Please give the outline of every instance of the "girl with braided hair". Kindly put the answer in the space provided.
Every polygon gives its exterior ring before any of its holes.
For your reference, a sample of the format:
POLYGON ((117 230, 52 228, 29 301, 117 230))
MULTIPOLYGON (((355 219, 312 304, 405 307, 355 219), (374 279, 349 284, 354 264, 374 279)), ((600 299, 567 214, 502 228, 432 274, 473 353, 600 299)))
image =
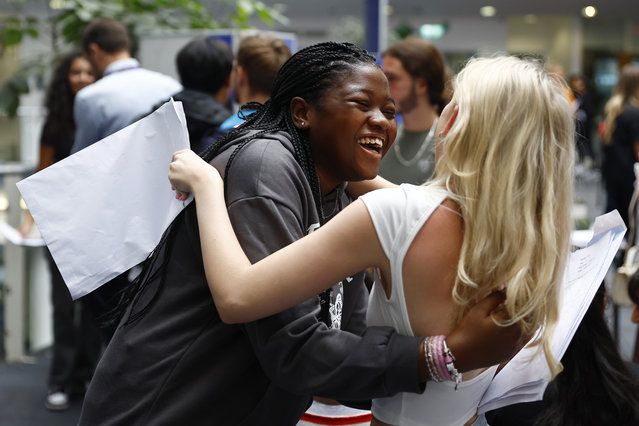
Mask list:
POLYGON ((185 191, 194 193, 197 204, 204 263, 208 281, 218 311, 225 322, 251 321, 284 309, 326 288, 326 284, 366 267, 376 266, 377 279, 372 291, 367 318, 368 326, 391 326, 404 335, 427 335, 424 345, 429 375, 436 383, 429 383, 424 394, 405 393, 373 399, 374 424, 411 425, 467 425, 475 421, 481 399, 498 366, 468 371, 462 374, 457 370, 456 349, 450 347, 451 334, 474 301, 506 284, 507 297, 503 308, 509 315, 498 323, 520 326, 526 336, 541 330, 535 342, 543 353, 553 377, 561 368, 550 349, 550 336, 558 317, 559 290, 568 257, 571 225, 573 146, 574 127, 570 107, 557 80, 536 63, 510 57, 472 59, 456 79, 454 98, 442 113, 437 130, 438 135, 436 179, 420 187, 408 184, 364 194, 325 226, 253 265, 234 241, 233 230, 227 218, 220 174, 189 150, 176 152, 168 175, 180 199, 185 191), (302 285, 295 279, 303 274, 305 279, 302 285))
MULTIPOLYGON (((191 203, 175 220, 146 264, 118 327, 101 360, 84 401, 80 425, 147 424, 293 425, 311 404, 313 395, 368 404, 370 398, 405 392, 422 393, 427 376, 422 337, 402 336, 389 327, 366 327, 365 318, 368 296, 362 271, 326 284, 324 293, 310 297, 295 306, 264 319, 230 326, 221 320, 208 290, 198 229, 206 220, 206 212, 191 203)), ((372 56, 351 44, 329 42, 307 47, 291 57, 279 71, 269 99, 264 105, 248 105, 257 112, 202 154, 225 177, 226 207, 243 249, 254 262, 316 230, 352 201, 345 191, 348 182, 375 179, 382 154, 387 151, 396 133, 395 113, 386 78, 372 56)), ((512 354, 520 336, 519 327, 497 327, 489 314, 503 300, 497 294, 476 306, 451 336, 451 346, 463 371, 500 362, 512 354), (480 349, 491 341, 491 350, 480 349)), ((299 286, 305 286, 307 276, 299 275, 299 286)), ((376 187, 378 179, 360 186, 376 187)))

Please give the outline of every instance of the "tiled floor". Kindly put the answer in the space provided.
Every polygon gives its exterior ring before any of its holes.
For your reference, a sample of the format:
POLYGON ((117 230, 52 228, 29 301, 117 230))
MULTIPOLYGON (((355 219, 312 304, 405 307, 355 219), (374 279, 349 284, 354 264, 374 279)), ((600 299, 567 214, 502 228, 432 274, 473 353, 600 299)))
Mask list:
POLYGON ((81 396, 74 396, 71 400, 71 406, 68 410, 55 412, 47 410, 44 406, 44 402, 47 392, 46 384, 47 372, 49 364, 49 355, 47 351, 34 357, 33 362, 15 363, 7 364, 0 361, 0 425, 7 426, 76 426, 79 417, 82 401, 81 396))

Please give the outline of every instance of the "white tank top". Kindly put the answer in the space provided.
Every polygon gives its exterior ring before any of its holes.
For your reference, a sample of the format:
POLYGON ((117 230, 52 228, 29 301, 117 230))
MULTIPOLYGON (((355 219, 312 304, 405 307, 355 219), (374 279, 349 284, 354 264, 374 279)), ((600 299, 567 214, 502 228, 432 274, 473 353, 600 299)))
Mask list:
MULTIPOLYGON (((445 190, 431 186, 427 187, 404 184, 397 188, 377 190, 361 197, 371 216, 380 243, 390 263, 392 287, 390 300, 387 297, 377 278, 371 293, 367 315, 367 325, 372 326, 392 326, 398 333, 406 335, 414 335, 409 321, 403 287, 402 266, 404 258, 414 238, 436 208, 447 198, 448 194, 445 190)), ((476 414, 479 402, 495 373, 497 366, 493 366, 471 380, 462 382, 455 392, 453 382, 428 383, 423 394, 401 393, 391 397, 373 399, 372 409, 373 415, 378 419, 389 424, 410 426, 415 425, 462 425, 476 414)))

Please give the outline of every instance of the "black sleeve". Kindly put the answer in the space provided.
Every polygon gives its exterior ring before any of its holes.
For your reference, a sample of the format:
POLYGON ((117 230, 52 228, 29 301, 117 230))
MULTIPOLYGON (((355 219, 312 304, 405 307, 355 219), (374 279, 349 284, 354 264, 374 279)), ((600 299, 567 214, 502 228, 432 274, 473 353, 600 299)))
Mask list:
MULTIPOLYGON (((278 386, 291 392, 348 400, 360 400, 391 395, 401 391, 416 392, 424 391, 418 376, 418 360, 421 338, 400 336, 391 327, 372 327, 363 331, 367 293, 365 286, 356 283, 357 287, 348 290, 345 297, 357 298, 349 306, 344 331, 330 329, 318 319, 320 309, 319 298, 315 297, 295 307, 268 318, 244 325, 244 329, 265 372, 278 386)), ((246 253, 253 262, 306 235, 304 206, 306 201, 304 178, 296 165, 285 163, 274 167, 269 163, 269 168, 251 166, 251 175, 260 174, 260 183, 243 182, 248 186, 252 185, 255 189, 238 188, 243 179, 229 175, 229 194, 238 193, 243 195, 229 200, 229 212, 235 230, 246 253), (281 194, 287 194, 290 200, 282 199, 281 194), (255 192, 254 196, 247 196, 251 191, 255 192)), ((245 169, 239 155, 236 170, 245 169)), ((304 285, 304 277, 300 277, 300 285, 304 285)))

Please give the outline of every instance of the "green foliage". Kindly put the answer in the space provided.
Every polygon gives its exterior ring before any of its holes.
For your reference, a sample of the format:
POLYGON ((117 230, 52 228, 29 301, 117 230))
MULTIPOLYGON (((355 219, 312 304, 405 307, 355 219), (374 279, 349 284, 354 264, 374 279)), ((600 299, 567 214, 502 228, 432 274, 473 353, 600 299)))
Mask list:
POLYGON ((400 40, 404 39, 412 35, 413 35, 414 31, 413 27, 409 24, 405 22, 399 24, 394 30, 397 37, 400 40))
POLYGON ((118 20, 128 27, 135 38, 142 31, 160 31, 166 29, 204 29, 227 28, 251 28, 250 19, 255 15, 268 25, 272 25, 276 22, 287 24, 287 19, 276 10, 257 0, 218 0, 219 3, 229 4, 230 12, 226 19, 222 21, 215 18, 201 2, 188 0, 65 0, 63 10, 55 19, 55 23, 59 26, 63 40, 67 43, 77 43, 85 26, 93 19, 97 17, 110 17, 118 20))
MULTIPOLYGON (((85 26, 95 17, 107 17, 117 19, 130 29, 133 40, 133 52, 134 56, 137 37, 143 32, 179 29, 251 28, 250 21, 254 16, 271 27, 274 23, 288 24, 287 18, 273 8, 258 0, 217 0, 217 3, 226 4, 229 14, 223 19, 216 19, 202 2, 193 0, 57 0, 56 4, 60 7, 59 11, 49 17, 42 19, 22 15, 18 9, 15 14, 0 18, 0 55, 6 47, 19 45, 26 37, 39 38, 42 26, 49 26, 52 37, 51 56, 43 62, 51 63, 60 50, 59 44, 66 45, 78 45, 85 26)), ((23 66, 0 89, 0 110, 12 116, 16 113, 20 95, 29 91, 27 81, 33 74, 35 68, 23 66)), ((37 0, 8 0, 17 7, 37 0)))
POLYGON ((38 18, 27 16, 7 16, 0 20, 0 55, 4 50, 4 48, 14 46, 20 44, 25 36, 29 36, 36 39, 39 35, 38 28, 38 18))
POLYGON ((20 69, 9 78, 0 88, 0 110, 6 113, 11 117, 15 116, 19 106, 20 96, 29 92, 29 80, 34 77, 39 79, 46 73, 47 67, 46 63, 40 58, 23 64, 20 69))
POLYGON ((28 93, 29 89, 26 75, 22 73, 18 73, 11 77, 0 89, 0 109, 7 112, 11 116, 15 116, 16 113, 19 106, 19 96, 28 93))

